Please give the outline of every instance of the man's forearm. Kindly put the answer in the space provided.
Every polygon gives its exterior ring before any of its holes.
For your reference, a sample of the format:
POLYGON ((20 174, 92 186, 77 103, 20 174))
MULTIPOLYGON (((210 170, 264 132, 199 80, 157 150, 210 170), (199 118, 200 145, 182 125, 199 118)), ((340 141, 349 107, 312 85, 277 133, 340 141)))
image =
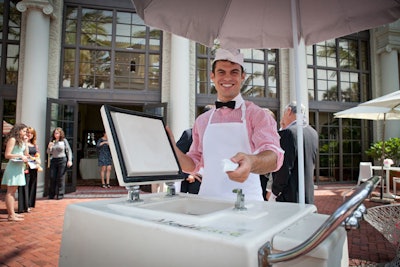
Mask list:
POLYGON ((180 165, 183 171, 187 173, 193 172, 195 168, 195 164, 193 160, 179 149, 176 145, 174 145, 174 149, 178 159, 180 165))
POLYGON ((264 174, 269 173, 276 169, 277 163, 277 155, 272 151, 267 150, 267 151, 260 152, 259 154, 250 156, 252 161, 251 168, 251 173, 260 174, 264 174))

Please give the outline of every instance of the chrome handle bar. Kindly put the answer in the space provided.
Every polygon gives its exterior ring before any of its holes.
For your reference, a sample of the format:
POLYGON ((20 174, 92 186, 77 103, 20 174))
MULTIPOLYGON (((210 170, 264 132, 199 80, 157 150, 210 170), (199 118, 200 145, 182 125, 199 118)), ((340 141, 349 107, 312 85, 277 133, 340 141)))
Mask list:
POLYGON ((347 201, 342 204, 308 239, 299 245, 287 251, 272 254, 272 246, 269 241, 260 248, 258 252, 258 262, 260 267, 270 267, 275 263, 292 260, 306 254, 316 247, 321 243, 339 226, 340 226, 345 219, 352 214, 355 209, 370 195, 377 185, 380 179, 378 176, 374 176, 364 183, 360 185, 347 201))

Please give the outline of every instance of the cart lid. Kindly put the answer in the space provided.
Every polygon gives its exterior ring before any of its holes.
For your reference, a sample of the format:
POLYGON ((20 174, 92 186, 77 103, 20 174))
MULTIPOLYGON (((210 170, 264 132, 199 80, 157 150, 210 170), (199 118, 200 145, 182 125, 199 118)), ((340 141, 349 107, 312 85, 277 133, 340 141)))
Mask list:
POLYGON ((120 186, 127 186, 183 180, 184 176, 166 130, 162 117, 119 108, 107 105, 103 105, 100 110, 105 130, 107 135, 115 169, 120 186))

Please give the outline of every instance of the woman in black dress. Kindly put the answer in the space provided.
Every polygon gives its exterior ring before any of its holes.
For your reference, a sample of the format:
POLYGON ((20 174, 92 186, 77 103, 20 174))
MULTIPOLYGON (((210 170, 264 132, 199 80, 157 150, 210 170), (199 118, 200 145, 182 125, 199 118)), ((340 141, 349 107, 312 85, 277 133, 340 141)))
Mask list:
POLYGON ((112 158, 108 142, 107 135, 104 131, 103 133, 103 137, 102 137, 97 141, 98 155, 98 166, 100 167, 100 171, 102 186, 104 188, 110 188, 110 178, 112 166, 112 158), (106 176, 106 183, 104 177, 104 176, 106 176))
POLYGON ((38 147, 36 140, 37 137, 35 128, 28 127, 26 137, 27 135, 27 144, 29 152, 29 161, 33 164, 30 164, 25 171, 26 185, 18 187, 18 194, 19 198, 18 205, 18 213, 26 212, 30 212, 35 206, 36 201, 37 183, 37 179, 38 171, 42 171, 40 155, 38 147))

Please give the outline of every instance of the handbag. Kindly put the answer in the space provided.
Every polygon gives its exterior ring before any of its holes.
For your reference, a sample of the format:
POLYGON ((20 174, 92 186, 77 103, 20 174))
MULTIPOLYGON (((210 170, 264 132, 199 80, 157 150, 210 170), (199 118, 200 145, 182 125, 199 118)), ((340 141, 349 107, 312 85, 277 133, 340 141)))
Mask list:
POLYGON ((73 162, 73 154, 71 150, 71 159, 68 158, 70 146, 67 140, 67 139, 64 138, 63 140, 65 144, 65 150, 67 157, 67 161, 69 161, 73 162))

